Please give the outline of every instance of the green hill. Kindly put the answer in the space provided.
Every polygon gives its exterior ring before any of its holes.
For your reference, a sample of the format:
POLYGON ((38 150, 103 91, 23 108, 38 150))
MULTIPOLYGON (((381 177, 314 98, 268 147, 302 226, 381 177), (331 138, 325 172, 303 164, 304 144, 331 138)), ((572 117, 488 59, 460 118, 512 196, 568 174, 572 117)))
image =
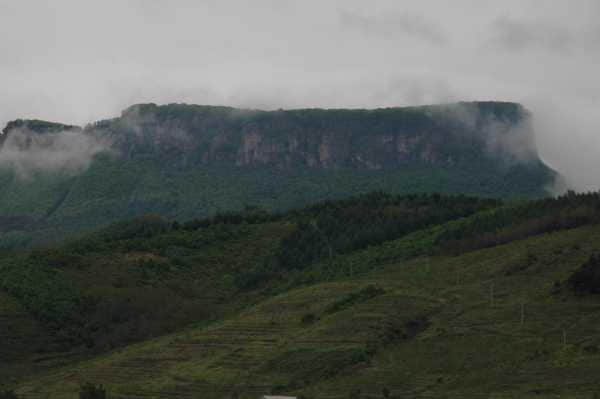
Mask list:
POLYGON ((328 254, 341 254, 402 236, 415 229, 495 207, 500 202, 460 196, 444 199, 444 208, 436 206, 443 199, 439 196, 417 196, 399 197, 382 194, 374 194, 345 201, 323 203, 284 214, 270 214, 252 207, 241 213, 220 214, 210 219, 197 219, 181 224, 171 223, 152 215, 116 224, 60 246, 24 252, 9 252, 0 258, 0 288, 18 300, 25 309, 46 327, 44 346, 25 342, 20 349, 24 364, 40 365, 48 358, 95 354, 147 338, 174 331, 191 323, 205 323, 219 319, 270 294, 278 282, 287 282, 293 274, 301 276, 304 267, 328 254), (303 263, 290 261, 299 250, 305 252, 303 263), (341 223, 345 226, 344 230, 334 229, 341 223))
POLYGON ((151 213, 181 221, 256 206, 269 210, 281 211, 328 199, 338 199, 378 190, 399 194, 426 192, 455 193, 507 198, 535 198, 544 196, 557 175, 538 158, 528 112, 516 103, 479 102, 431 106, 367 110, 315 109, 264 111, 181 104, 164 105, 144 104, 129 107, 119 117, 90 124, 83 128, 35 120, 19 120, 9 123, 0 139, 0 247, 9 248, 53 242, 121 220, 151 213))
POLYGON ((16 393, 31 398, 75 398, 82 382, 102 383, 113 398, 254 398, 267 393, 295 394, 310 398, 443 397, 469 398, 490 397, 557 397, 590 398, 600 393, 597 378, 600 360, 597 254, 600 249, 600 194, 569 194, 564 197, 504 205, 496 200, 430 195, 393 196, 377 193, 343 201, 331 201, 276 215, 255 208, 182 223, 169 223, 152 216, 112 226, 57 247, 21 253, 6 253, 0 263, 1 310, 12 326, 26 332, 18 345, 25 349, 0 370, 16 393), (46 342, 35 350, 27 342, 46 342))

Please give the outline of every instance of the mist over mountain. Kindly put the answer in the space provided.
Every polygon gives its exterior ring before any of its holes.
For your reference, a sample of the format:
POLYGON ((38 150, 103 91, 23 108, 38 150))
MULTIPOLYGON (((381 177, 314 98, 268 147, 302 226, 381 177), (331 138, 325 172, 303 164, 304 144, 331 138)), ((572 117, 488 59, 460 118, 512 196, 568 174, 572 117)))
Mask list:
POLYGON ((110 146, 107 142, 103 142, 90 135, 83 133, 81 128, 74 126, 35 120, 28 121, 18 120, 8 123, 3 130, 3 134, 0 138, 0 165, 13 169, 19 179, 27 179, 37 172, 47 173, 68 172, 75 174, 82 172, 89 166, 95 155, 101 152, 110 151, 110 146))
POLYGON ((153 213, 180 220, 256 206, 275 211, 299 207, 316 200, 334 199, 375 190, 384 190, 397 193, 424 192, 466 193, 484 196, 531 198, 546 195, 557 175, 538 158, 529 112, 517 103, 474 102, 415 107, 349 110, 345 109, 308 109, 265 111, 216 106, 176 104, 139 104, 126 108, 119 117, 99 121, 80 127, 34 120, 11 121, 4 130, 0 152, 0 183, 4 189, 0 198, 4 245, 45 241, 129 217, 153 213))

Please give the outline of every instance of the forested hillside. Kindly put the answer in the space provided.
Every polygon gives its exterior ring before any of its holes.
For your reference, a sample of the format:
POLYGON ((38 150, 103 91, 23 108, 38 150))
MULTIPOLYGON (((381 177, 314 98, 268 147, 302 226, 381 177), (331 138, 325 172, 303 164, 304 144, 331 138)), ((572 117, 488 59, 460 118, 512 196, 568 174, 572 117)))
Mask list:
POLYGON ((504 198, 533 198, 545 196, 557 175, 538 158, 528 112, 516 103, 480 102, 432 106, 367 110, 329 110, 315 109, 267 111, 243 110, 233 108, 176 104, 161 106, 150 104, 135 105, 123 111, 120 117, 91 123, 83 128, 35 120, 18 120, 7 124, 0 141, 0 247, 6 248, 47 243, 117 221, 150 213, 181 221, 256 206, 272 211, 281 211, 328 199, 339 199, 377 190, 398 194, 426 192, 455 193, 504 198))
POLYGON ((110 397, 205 398, 253 398, 265 393, 298 394, 309 398, 436 397, 591 397, 598 392, 596 371, 600 365, 598 274, 600 195, 569 193, 563 197, 516 203, 440 194, 395 196, 380 192, 345 200, 327 201, 279 214, 253 208, 180 222, 151 215, 114 225, 57 246, 27 251, 5 252, 0 259, 0 320, 3 337, 0 352, 6 360, 0 367, 4 387, 26 397, 75 398, 82 383, 103 384, 110 397))

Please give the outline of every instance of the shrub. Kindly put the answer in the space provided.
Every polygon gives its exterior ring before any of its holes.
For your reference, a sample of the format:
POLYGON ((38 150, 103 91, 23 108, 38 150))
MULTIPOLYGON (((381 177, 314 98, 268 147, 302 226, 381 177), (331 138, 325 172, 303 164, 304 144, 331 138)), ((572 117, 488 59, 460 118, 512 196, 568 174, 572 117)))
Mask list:
POLYGON ((306 325, 312 324, 313 323, 317 320, 317 316, 315 314, 311 313, 307 313, 303 315, 301 319, 301 324, 306 325))
POLYGON ((18 399, 18 396, 11 390, 7 390, 9 391, 0 391, 0 399, 18 399))
POLYGON ((361 391, 360 389, 356 389, 352 391, 351 391, 348 396, 349 399, 359 399, 361 396, 361 391))
POLYGON ((592 255, 584 264, 571 275, 567 282, 577 295, 594 294, 600 294, 600 255, 592 255))
POLYGON ((365 302, 377 296, 384 294, 385 290, 379 287, 372 285, 370 285, 357 292, 351 293, 346 295, 339 300, 330 305, 324 312, 331 314, 345 309, 359 303, 365 302))
POLYGON ((79 399, 107 399, 106 390, 101 386, 103 385, 96 386, 90 383, 86 383, 80 387, 79 399))

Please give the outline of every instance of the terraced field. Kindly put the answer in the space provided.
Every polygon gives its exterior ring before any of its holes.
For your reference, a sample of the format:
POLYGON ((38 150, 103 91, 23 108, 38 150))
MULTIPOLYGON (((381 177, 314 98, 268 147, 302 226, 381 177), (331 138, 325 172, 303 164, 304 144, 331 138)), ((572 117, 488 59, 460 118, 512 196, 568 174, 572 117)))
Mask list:
POLYGON ((584 227, 539 236, 458 256, 423 257, 404 262, 381 263, 372 271, 301 287, 269 298, 224 320, 127 347, 97 358, 29 378, 19 383, 17 392, 25 398, 75 398, 80 384, 87 381, 107 386, 111 398, 254 398, 269 392, 299 394, 312 398, 385 397, 384 393, 400 398, 527 398, 591 398, 600 393, 598 374, 600 367, 600 299, 592 297, 575 297, 563 283, 573 271, 600 249, 600 227, 584 227))

